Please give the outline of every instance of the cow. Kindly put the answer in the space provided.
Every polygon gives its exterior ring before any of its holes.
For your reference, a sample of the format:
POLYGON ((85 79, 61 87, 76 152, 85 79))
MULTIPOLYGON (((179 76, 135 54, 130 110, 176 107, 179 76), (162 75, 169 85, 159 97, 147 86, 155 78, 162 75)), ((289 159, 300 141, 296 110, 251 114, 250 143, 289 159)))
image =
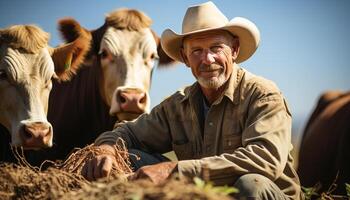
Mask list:
POLYGON ((324 192, 330 189, 335 194, 346 195, 345 183, 350 183, 350 113, 350 92, 330 91, 324 93, 319 99, 318 103, 309 120, 304 131, 300 147, 298 172, 300 176, 301 184, 306 187, 312 187, 319 183, 321 187, 319 192, 324 192))
POLYGON ((48 109, 49 94, 52 88, 52 81, 62 82, 69 80, 78 69, 90 47, 91 34, 82 29, 78 32, 76 39, 67 44, 54 48, 48 46, 49 35, 36 25, 14 25, 4 29, 0 29, 0 134, 1 146, 0 161, 6 161, 10 156, 10 145, 14 147, 22 147, 25 149, 37 149, 49 147, 53 146, 53 140, 54 130, 52 126, 48 121, 46 116, 48 109))
MULTIPOLYGON (((50 95, 48 118, 55 128, 54 146, 49 150, 29 153, 28 160, 36 165, 47 159, 54 160, 63 159, 76 147, 81 148, 91 143, 103 132, 113 129, 114 124, 119 121, 136 119, 140 114, 150 111, 150 101, 149 92, 154 65, 164 65, 173 62, 161 49, 159 38, 150 27, 152 20, 142 12, 130 9, 119 9, 108 14, 103 25, 95 30, 90 31, 92 36, 92 44, 91 49, 76 76, 69 82, 61 84, 54 82, 52 91, 50 95)), ((59 27, 64 39, 68 42, 73 41, 77 36, 71 27, 71 23, 77 23, 73 18, 64 18, 59 21, 59 27)))

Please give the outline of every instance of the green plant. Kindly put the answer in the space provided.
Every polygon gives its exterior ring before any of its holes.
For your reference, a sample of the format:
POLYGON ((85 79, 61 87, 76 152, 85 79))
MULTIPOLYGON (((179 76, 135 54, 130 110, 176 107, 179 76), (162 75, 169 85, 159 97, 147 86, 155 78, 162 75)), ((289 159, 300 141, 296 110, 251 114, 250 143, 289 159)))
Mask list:
POLYGON ((317 192, 318 188, 316 184, 314 187, 303 187, 303 186, 301 187, 304 194, 305 200, 309 200, 314 196, 319 196, 319 194, 317 192))
POLYGON ((197 177, 194 177, 193 181, 197 188, 204 190, 206 192, 212 192, 220 194, 227 195, 239 192, 237 188, 231 187, 226 185, 224 186, 215 186, 210 182, 206 182, 203 180, 197 177))
POLYGON ((328 191, 320 193, 319 195, 318 191, 321 186, 318 182, 315 186, 307 188, 308 187, 301 187, 304 194, 305 200, 308 200, 315 199, 315 197, 320 200, 339 199, 350 199, 350 184, 345 183, 346 192, 346 196, 342 195, 338 195, 332 194, 335 189, 336 185, 337 184, 332 184, 328 190, 328 191))
POLYGON ((350 199, 350 184, 346 183, 345 184, 347 194, 347 198, 348 196, 350 199))

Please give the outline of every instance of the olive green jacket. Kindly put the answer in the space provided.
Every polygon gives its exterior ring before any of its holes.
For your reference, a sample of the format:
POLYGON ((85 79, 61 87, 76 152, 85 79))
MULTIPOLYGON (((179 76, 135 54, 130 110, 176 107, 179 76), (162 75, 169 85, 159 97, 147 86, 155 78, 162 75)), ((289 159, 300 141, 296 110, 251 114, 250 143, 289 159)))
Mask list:
POLYGON ((298 177, 293 167, 293 160, 290 153, 292 149, 291 138, 291 116, 284 98, 276 85, 272 82, 249 72, 235 65, 227 87, 222 96, 212 104, 205 119, 201 117, 201 105, 203 97, 198 83, 177 92, 158 105, 148 114, 141 115, 137 120, 120 125, 112 131, 103 133, 96 141, 97 145, 104 143, 116 143, 118 136, 125 140, 128 148, 135 148, 152 153, 165 153, 173 150, 179 159, 178 168, 180 175, 191 176, 200 176, 204 167, 211 181, 220 185, 233 185, 237 178, 248 173, 255 173, 263 175, 275 182, 284 193, 292 199, 299 199, 301 190, 298 177))

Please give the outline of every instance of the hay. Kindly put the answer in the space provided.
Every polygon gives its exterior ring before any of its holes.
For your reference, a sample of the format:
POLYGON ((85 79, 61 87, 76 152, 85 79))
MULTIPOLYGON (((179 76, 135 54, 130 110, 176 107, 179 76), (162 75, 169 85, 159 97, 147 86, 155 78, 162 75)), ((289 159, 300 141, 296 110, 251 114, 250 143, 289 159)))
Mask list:
POLYGON ((46 160, 39 167, 33 166, 25 159, 24 153, 22 148, 11 147, 12 151, 20 166, 25 166, 35 171, 42 171, 44 165, 48 165, 54 168, 62 170, 69 173, 79 174, 80 175, 84 166, 86 162, 92 159, 97 155, 107 154, 108 155, 114 156, 116 162, 113 166, 110 176, 112 178, 123 176, 127 176, 132 173, 131 165, 129 155, 138 157, 136 155, 129 153, 125 145, 125 143, 122 139, 118 139, 117 144, 113 146, 115 153, 109 151, 93 144, 88 145, 82 149, 76 148, 68 157, 64 162, 60 161, 52 162, 54 161, 46 160))
POLYGON ((231 199, 228 197, 209 190, 204 190, 190 183, 174 178, 161 185, 154 185, 150 180, 138 180, 130 182, 124 177, 132 173, 130 166, 129 155, 123 143, 121 145, 115 146, 117 166, 114 167, 109 178, 101 179, 96 182, 88 182, 85 178, 80 175, 85 162, 93 158, 93 156, 101 153, 112 154, 94 145, 90 145, 73 153, 63 162, 45 161, 51 165, 47 170, 42 170, 42 167, 36 167, 30 166, 23 156, 23 152, 19 151, 15 148, 14 153, 19 161, 20 165, 5 163, 0 164, 0 199, 44 199, 65 199, 69 200, 74 199, 141 199, 187 200, 194 199, 205 199, 222 200, 231 199))
POLYGON ((37 199, 44 200, 53 199, 72 200, 95 199, 99 200, 110 199, 137 199, 182 200, 203 199, 222 200, 231 199, 227 196, 221 195, 212 191, 206 191, 192 184, 174 178, 161 185, 154 185, 150 180, 140 180, 129 182, 124 179, 117 178, 112 180, 102 179, 96 182, 87 182, 82 176, 75 174, 71 174, 59 169, 50 168, 42 172, 38 172, 33 170, 28 167, 11 164, 0 164, 0 199, 21 199, 25 200, 30 199, 36 200, 37 199))
MULTIPOLYGON (((42 163, 40 167, 32 166, 26 161, 22 148, 11 148, 19 164, 2 163, 0 166, 0 199, 58 199, 69 191, 74 191, 90 184, 85 178, 80 175, 85 162, 102 153, 112 155, 112 153, 92 144, 81 149, 77 149, 63 162, 55 162, 47 160, 42 163), (46 164, 50 164, 50 167, 46 170, 42 170, 42 166, 46 164)), ((114 146, 116 154, 115 155, 116 162, 109 177, 110 179, 114 179, 118 177, 125 177, 132 172, 130 166, 129 155, 123 142, 121 141, 118 146, 114 146)))
POLYGON ((94 146, 93 144, 89 145, 82 149, 80 149, 74 153, 71 154, 66 160, 66 161, 61 164, 55 164, 56 168, 60 168, 60 169, 70 173, 81 174, 82 169, 85 163, 86 162, 94 158, 96 155, 107 154, 114 156, 116 163, 113 167, 110 174, 110 178, 114 178, 122 176, 126 176, 132 172, 131 166, 129 158, 129 154, 124 144, 124 142, 120 142, 121 145, 114 145, 115 154, 104 149, 102 149, 98 146, 94 146))
POLYGON ((36 171, 26 166, 21 166, 13 164, 0 164, 0 199, 58 199, 69 191, 73 191, 81 188, 89 184, 82 176, 68 173, 58 169, 50 168, 44 172, 36 171))

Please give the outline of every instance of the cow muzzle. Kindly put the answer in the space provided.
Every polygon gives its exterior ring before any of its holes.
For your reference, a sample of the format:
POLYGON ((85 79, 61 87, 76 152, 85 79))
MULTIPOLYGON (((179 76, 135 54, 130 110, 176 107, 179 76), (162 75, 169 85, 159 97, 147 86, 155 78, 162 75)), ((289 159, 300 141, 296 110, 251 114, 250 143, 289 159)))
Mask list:
POLYGON ((22 141, 22 145, 24 149, 38 149, 46 147, 51 147, 52 145, 52 135, 53 137, 52 129, 51 125, 49 123, 41 122, 25 122, 20 129, 20 136, 22 141))
POLYGON ((123 120, 132 120, 136 118, 140 115, 146 112, 148 108, 148 97, 147 93, 140 89, 136 88, 125 88, 117 91, 115 95, 115 102, 112 102, 110 113, 112 115, 116 115, 120 121, 123 120))

